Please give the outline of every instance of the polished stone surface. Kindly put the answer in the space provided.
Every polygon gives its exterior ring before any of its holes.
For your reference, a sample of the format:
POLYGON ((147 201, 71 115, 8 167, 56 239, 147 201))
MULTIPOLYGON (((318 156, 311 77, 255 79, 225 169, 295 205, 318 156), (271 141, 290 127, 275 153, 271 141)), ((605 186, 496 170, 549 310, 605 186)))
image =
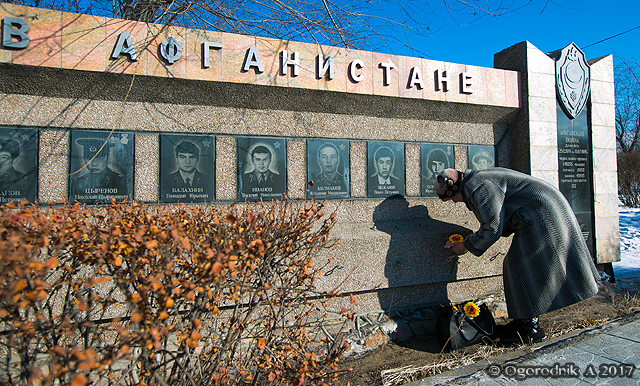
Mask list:
POLYGON ((562 337, 551 343, 542 343, 535 345, 541 350, 532 352, 521 350, 505 361, 498 356, 494 359, 458 369, 436 376, 410 383, 411 386, 452 385, 554 385, 640 385, 640 320, 631 321, 614 321, 602 327, 597 327, 579 334, 574 334, 568 337, 562 337), (526 377, 517 375, 518 370, 523 372, 528 368, 543 367, 551 369, 555 366, 567 368, 571 363, 578 369, 578 377, 564 377, 536 376, 526 377), (497 366, 503 369, 499 376, 491 377, 489 374, 491 366, 497 366), (505 368, 516 369, 516 373, 505 375, 505 368), (607 372, 619 376, 606 376, 607 372))

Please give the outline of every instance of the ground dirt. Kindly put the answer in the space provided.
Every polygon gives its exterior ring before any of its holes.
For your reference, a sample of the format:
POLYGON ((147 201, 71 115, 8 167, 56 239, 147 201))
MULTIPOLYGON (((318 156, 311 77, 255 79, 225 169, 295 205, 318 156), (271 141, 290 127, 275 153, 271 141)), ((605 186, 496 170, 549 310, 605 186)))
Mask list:
MULTIPOLYGON (((491 356, 522 348, 499 348, 487 345, 477 345, 453 352, 443 352, 434 335, 425 335, 402 342, 389 342, 359 358, 348 358, 342 361, 341 368, 345 372, 336 384, 355 386, 392 386, 423 378, 463 365, 469 364, 491 356), (395 372, 382 372, 395 368, 395 372), (396 376, 399 372, 404 375, 400 377, 396 376)), ((640 277, 631 279, 619 280, 616 284, 605 283, 597 295, 583 302, 540 316, 540 322, 548 337, 552 338, 577 329, 603 324, 609 321, 635 313, 640 312, 640 299, 637 292, 640 288, 640 277)), ((495 323, 501 324, 506 323, 508 319, 498 318, 495 323)))

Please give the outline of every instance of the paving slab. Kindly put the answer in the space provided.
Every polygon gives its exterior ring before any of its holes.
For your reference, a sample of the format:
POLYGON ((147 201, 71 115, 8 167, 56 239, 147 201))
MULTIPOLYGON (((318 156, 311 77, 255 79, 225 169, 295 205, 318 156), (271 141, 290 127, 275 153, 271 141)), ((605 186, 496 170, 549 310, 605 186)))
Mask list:
POLYGON ((573 385, 577 386, 600 385, 640 385, 640 313, 631 317, 610 322, 604 325, 571 333, 566 336, 543 342, 534 346, 508 353, 408 384, 410 386, 457 385, 472 385, 495 386, 509 385, 530 386, 560 386, 573 385))

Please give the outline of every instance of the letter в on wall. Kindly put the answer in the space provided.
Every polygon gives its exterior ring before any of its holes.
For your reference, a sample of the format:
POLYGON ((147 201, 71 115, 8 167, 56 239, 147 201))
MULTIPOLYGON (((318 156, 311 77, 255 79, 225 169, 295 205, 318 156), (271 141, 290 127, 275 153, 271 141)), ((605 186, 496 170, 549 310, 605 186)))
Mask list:
POLYGON ((30 43, 30 39, 27 34, 30 28, 28 23, 23 19, 11 17, 5 17, 2 21, 2 46, 7 48, 22 49, 27 48, 30 43), (14 42, 14 38, 18 40, 14 42))
POLYGON ((327 74, 328 80, 332 80, 334 76, 333 67, 333 57, 329 55, 325 61, 323 54, 319 54, 316 59, 316 67, 317 79, 321 79, 327 74))
POLYGON ((290 59, 289 59, 287 50, 283 50, 281 54, 282 54, 282 58, 281 71, 283 75, 287 75, 288 66, 292 66, 292 76, 298 76, 299 72, 299 67, 300 61, 298 52, 293 52, 290 59))
POLYGON ((137 56, 132 42, 131 37, 129 32, 126 31, 119 34, 118 39, 114 47, 111 57, 113 59, 118 59, 121 54, 125 54, 129 56, 130 60, 137 61, 137 56))
POLYGON ((243 66, 242 71, 245 72, 249 71, 253 66, 258 73, 263 73, 264 71, 257 49, 257 47, 253 46, 248 49, 243 66))
POLYGON ((217 49, 221 49, 222 48, 222 44, 217 42, 203 42, 202 45, 202 53, 203 67, 205 68, 209 68, 210 66, 210 49, 212 48, 217 49))

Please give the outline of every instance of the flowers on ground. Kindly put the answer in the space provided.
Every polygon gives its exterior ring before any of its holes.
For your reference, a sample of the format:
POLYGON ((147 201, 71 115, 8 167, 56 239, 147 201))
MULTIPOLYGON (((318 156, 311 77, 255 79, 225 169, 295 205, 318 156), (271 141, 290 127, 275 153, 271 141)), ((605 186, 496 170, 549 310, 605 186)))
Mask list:
POLYGON ((462 311, 469 317, 474 318, 480 315, 480 309, 478 305, 471 301, 468 302, 463 304, 453 305, 452 306, 452 310, 457 311, 462 311))
POLYGON ((463 309, 466 315, 473 318, 478 316, 480 314, 480 310, 478 306, 473 302, 468 302, 464 305, 463 309))

